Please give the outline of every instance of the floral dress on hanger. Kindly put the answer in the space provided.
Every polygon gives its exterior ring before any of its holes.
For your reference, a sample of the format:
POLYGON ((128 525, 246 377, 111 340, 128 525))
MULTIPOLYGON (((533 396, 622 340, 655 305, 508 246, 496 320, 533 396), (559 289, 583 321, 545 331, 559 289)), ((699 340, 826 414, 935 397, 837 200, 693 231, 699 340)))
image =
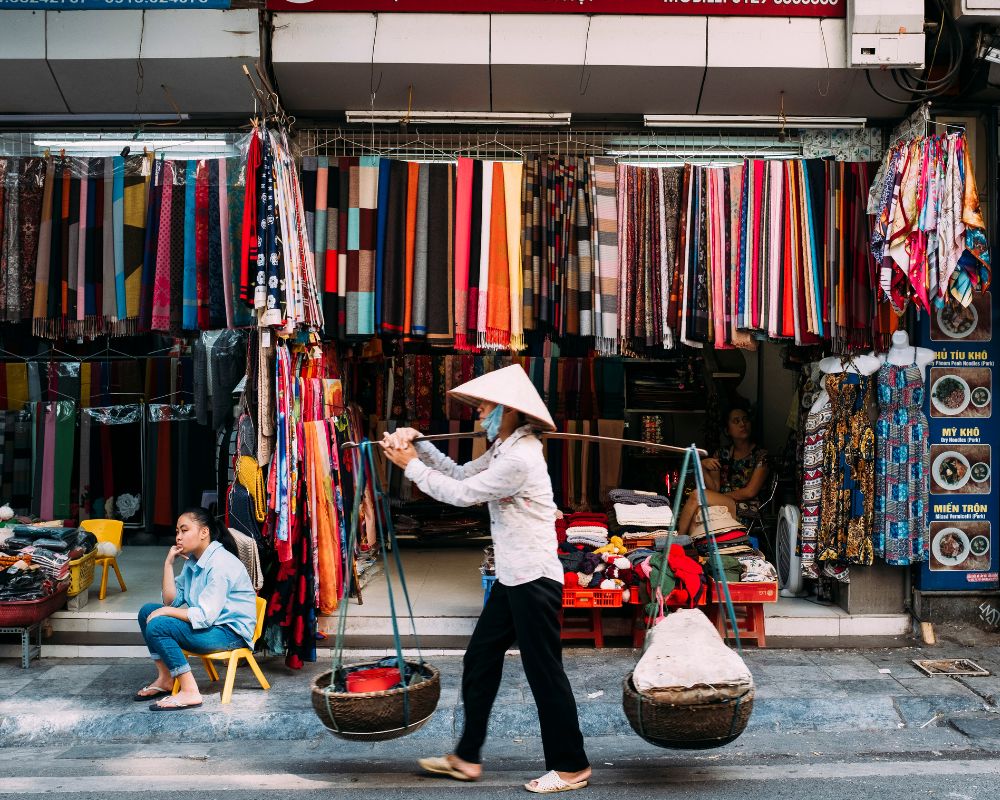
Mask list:
POLYGON ((832 416, 823 444, 823 480, 817 548, 817 560, 845 564, 869 565, 873 562, 872 534, 874 499, 875 434, 867 408, 873 382, 868 376, 849 372, 828 374, 826 388, 830 398, 832 416))
POLYGON ((929 463, 928 422, 923 411, 924 387, 922 371, 916 362, 916 351, 914 347, 914 362, 908 365, 883 364, 877 374, 877 391, 880 413, 876 426, 877 438, 874 544, 875 552, 889 564, 903 566, 927 560, 926 528, 927 524, 929 463))

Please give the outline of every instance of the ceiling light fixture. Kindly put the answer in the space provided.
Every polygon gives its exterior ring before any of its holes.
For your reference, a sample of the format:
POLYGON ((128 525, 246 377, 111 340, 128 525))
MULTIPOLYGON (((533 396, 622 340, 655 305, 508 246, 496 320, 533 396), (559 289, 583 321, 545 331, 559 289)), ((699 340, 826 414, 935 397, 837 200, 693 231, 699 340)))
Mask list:
POLYGON ((545 126, 568 126, 571 122, 571 113, 499 112, 416 111, 404 111, 346 111, 346 119, 349 124, 397 124, 401 123, 418 124, 482 125, 545 126))
POLYGON ((644 124, 649 127, 698 128, 767 128, 862 129, 866 126, 867 117, 834 117, 743 115, 694 115, 644 115, 644 124))
POLYGON ((227 152, 233 146, 224 138, 186 139, 152 139, 104 138, 82 139, 37 138, 32 141, 35 147, 53 150, 64 150, 68 153, 84 152, 88 153, 103 152, 118 153, 125 147, 143 147, 153 150, 211 153, 227 152))

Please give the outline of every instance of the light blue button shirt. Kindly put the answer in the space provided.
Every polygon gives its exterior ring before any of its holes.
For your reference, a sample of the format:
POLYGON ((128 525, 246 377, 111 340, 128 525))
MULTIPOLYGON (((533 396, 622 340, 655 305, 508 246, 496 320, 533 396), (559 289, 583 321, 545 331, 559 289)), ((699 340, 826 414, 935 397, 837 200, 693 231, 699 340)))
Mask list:
POLYGON ((218 626, 227 626, 251 645, 256 622, 256 595, 245 567, 241 561, 229 552, 218 542, 212 542, 197 561, 188 560, 179 575, 175 578, 176 596, 171 606, 175 607, 188 606, 188 618, 193 628, 197 630, 218 626))

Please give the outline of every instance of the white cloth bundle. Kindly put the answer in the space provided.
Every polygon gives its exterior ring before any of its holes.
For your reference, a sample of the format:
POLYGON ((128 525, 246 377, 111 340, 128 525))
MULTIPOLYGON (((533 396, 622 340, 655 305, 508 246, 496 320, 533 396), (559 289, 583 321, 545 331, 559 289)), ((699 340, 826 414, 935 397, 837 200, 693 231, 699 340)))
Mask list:
POLYGON ((680 609, 671 613, 650 631, 648 646, 633 672, 633 685, 641 693, 685 692, 700 687, 708 687, 714 692, 725 686, 739 693, 753 684, 752 675, 741 657, 724 643, 715 627, 699 609, 680 609))
POLYGON ((652 527, 668 527, 672 521, 672 509, 668 506, 650 506, 643 504, 630 504, 614 503, 614 510, 615 516, 619 525, 626 526, 634 525, 652 527))

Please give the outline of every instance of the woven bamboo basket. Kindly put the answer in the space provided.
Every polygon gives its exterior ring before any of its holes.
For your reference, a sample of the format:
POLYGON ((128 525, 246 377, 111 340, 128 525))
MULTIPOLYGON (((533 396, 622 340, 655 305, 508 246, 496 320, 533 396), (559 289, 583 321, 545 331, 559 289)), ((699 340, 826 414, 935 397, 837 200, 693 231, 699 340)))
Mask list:
POLYGON ((658 703, 638 692, 632 683, 632 672, 623 681, 623 709, 633 730, 642 738, 656 746, 677 749, 707 749, 728 744, 740 736, 746 727, 752 712, 754 692, 752 685, 742 696, 732 699, 728 698, 715 702, 692 704, 678 704, 658 703))
MULTIPOLYGON (((424 725, 436 709, 440 694, 440 675, 438 670, 430 665, 407 662, 410 667, 421 672, 425 680, 406 689, 402 688, 366 693, 328 692, 332 671, 326 671, 317 676, 312 683, 311 692, 313 708, 325 727, 336 736, 352 741, 385 741, 401 737, 414 732, 424 725), (409 710, 408 725, 405 714, 404 696, 408 692, 409 710)), ((376 666, 372 663, 356 666, 376 666)))

